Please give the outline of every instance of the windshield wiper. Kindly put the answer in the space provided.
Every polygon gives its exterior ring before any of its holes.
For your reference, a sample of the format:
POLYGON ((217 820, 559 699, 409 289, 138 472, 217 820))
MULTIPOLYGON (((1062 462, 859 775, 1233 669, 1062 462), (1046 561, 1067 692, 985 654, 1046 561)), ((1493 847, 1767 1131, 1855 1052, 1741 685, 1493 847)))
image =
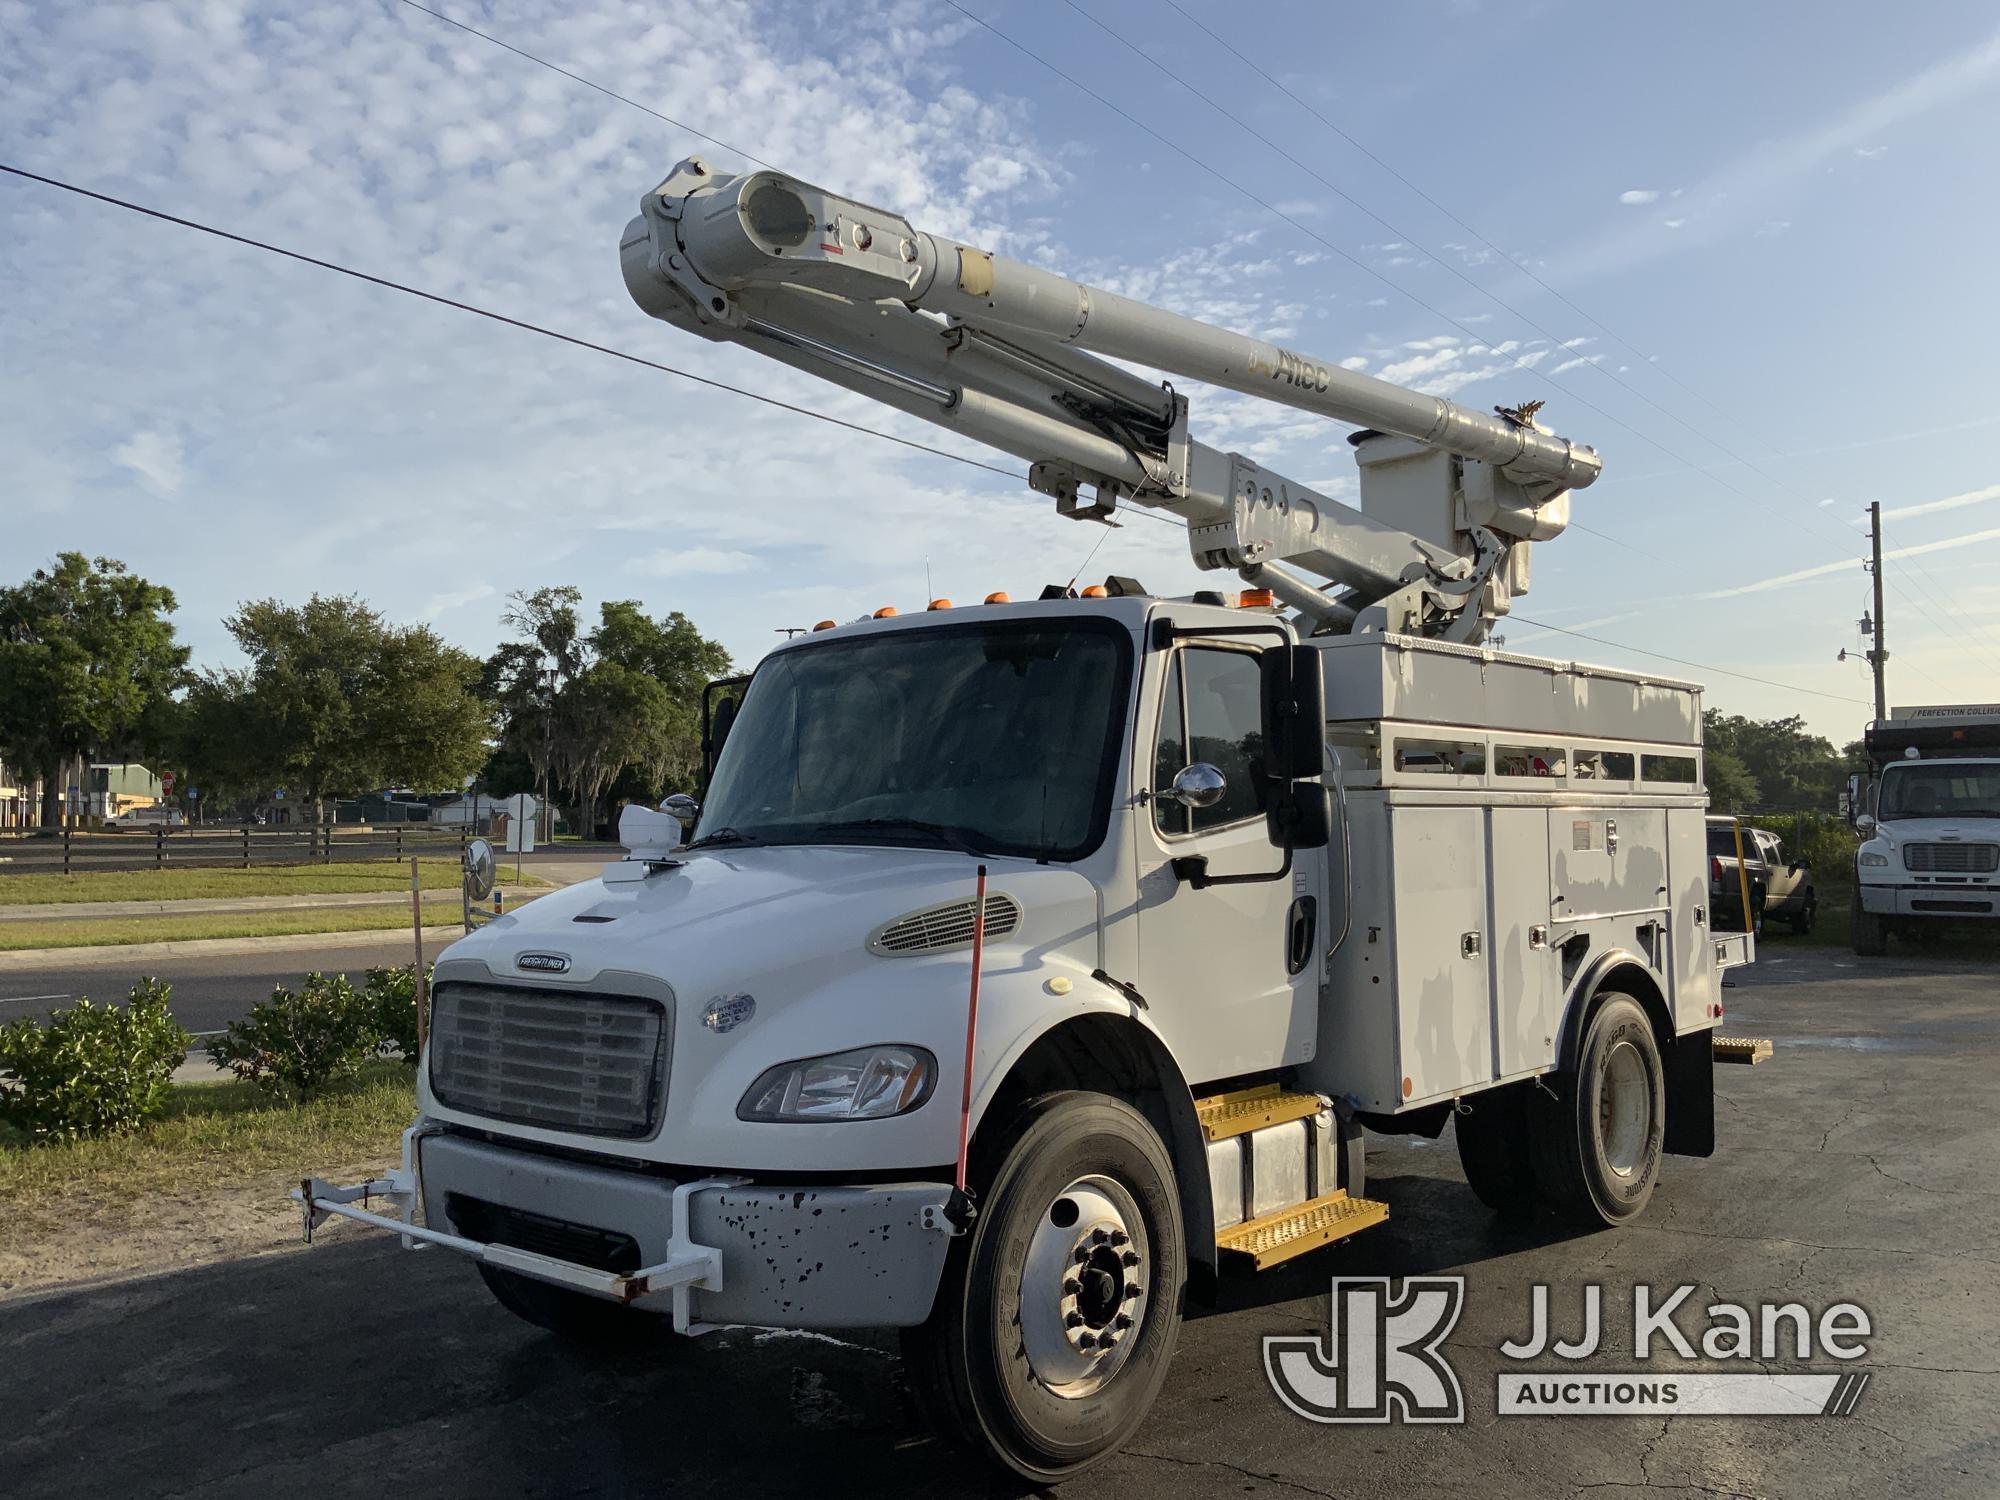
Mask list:
POLYGON ((746 845, 761 842, 755 836, 749 835, 733 827, 723 827, 707 833, 687 844, 684 848, 691 850, 709 846, 730 845, 746 845))
POLYGON ((975 856, 980 852, 971 844, 963 831, 941 824, 924 820, 899 817, 870 817, 818 824, 810 830, 813 834, 850 833, 912 834, 935 840, 951 850, 975 856))

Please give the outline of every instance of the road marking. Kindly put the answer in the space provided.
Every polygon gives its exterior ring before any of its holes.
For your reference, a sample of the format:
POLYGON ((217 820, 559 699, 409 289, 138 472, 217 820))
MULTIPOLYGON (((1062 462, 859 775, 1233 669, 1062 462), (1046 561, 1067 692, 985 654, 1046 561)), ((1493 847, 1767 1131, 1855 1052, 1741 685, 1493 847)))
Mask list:
POLYGON ((17 1003, 30 1003, 42 1001, 57 1001, 69 999, 68 993, 55 994, 9 997, 0 997, 0 1004, 17 1003))

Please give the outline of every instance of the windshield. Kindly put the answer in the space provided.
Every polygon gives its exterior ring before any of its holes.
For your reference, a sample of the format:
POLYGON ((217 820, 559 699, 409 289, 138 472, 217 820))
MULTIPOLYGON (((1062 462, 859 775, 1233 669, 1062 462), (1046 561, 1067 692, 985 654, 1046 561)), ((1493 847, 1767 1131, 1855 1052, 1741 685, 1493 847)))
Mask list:
POLYGON ((1046 619, 904 630, 784 651, 760 666, 730 730, 694 842, 825 843, 884 842, 1070 860, 1088 854, 1104 837, 1119 749, 1130 652, 1129 635, 1104 620, 1046 619))
POLYGON ((1932 763, 1893 765, 1884 771, 1876 815, 1883 821, 1916 818, 2000 818, 2000 764, 1932 763))

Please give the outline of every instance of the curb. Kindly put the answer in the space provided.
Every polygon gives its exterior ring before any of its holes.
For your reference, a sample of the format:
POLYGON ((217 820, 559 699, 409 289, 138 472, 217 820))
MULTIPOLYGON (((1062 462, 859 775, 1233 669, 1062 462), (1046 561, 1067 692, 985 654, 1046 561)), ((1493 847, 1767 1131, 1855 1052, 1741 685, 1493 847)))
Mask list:
MULTIPOLYGON (((363 947, 389 940, 412 941, 409 929, 388 928, 356 932, 282 935, 20 950, 0 953, 0 973, 171 958, 183 958, 347 946, 363 947)), ((465 934, 460 924, 453 924, 423 928, 425 946, 453 941, 465 934)))

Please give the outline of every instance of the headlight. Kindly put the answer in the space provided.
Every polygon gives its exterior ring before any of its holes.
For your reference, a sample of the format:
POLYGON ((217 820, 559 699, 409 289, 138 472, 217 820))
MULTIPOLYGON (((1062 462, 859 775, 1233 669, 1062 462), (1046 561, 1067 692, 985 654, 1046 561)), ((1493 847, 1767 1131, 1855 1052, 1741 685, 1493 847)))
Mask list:
POLYGON ((1888 856, 1883 852, 1863 850, 1858 857, 1859 865, 1865 867, 1884 867, 1890 863, 1888 856))
POLYGON ((926 1049, 902 1044, 863 1048, 782 1064, 761 1074, 739 1102, 737 1118, 747 1121, 793 1122, 890 1118, 917 1108, 928 1098, 936 1080, 936 1059, 926 1049))

